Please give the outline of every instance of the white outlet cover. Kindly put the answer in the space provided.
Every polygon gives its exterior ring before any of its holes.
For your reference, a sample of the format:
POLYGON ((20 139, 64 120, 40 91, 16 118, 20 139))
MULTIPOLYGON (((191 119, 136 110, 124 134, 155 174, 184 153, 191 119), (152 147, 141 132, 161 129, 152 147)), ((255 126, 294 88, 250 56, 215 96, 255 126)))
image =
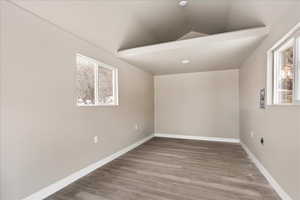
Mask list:
POLYGON ((138 130, 139 128, 138 124, 135 124, 134 127, 135 130, 138 130))
POLYGON ((94 136, 94 142, 95 144, 98 143, 98 136, 94 136))
POLYGON ((254 132, 252 130, 250 134, 252 138, 253 136, 254 138, 254 132))

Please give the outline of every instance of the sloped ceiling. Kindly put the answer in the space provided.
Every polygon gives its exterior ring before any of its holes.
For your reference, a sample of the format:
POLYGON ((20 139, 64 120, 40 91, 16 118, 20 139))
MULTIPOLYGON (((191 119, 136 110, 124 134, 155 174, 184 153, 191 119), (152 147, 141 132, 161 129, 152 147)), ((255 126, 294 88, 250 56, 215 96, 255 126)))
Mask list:
MULTIPOLYGON (((121 56, 118 52, 123 50, 175 41, 191 31, 211 35, 223 33, 237 28, 233 25, 228 26, 228 17, 233 16, 231 12, 236 10, 231 8, 236 0, 189 0, 187 7, 179 7, 179 0, 50 0, 11 0, 11 2, 72 33, 80 38, 90 42, 120 57, 126 61, 136 66, 156 74, 174 73, 196 71, 225 69, 228 68, 238 68, 242 60, 235 52, 239 52, 241 46, 255 48, 259 40, 253 39, 244 40, 238 45, 239 41, 235 40, 235 44, 228 42, 220 44, 223 49, 230 48, 229 53, 224 55, 223 59, 213 63, 205 62, 200 58, 193 63, 193 67, 188 67, 178 70, 179 66, 171 65, 167 62, 161 62, 158 68, 154 65, 159 64, 147 59, 147 67, 141 62, 134 62, 127 57, 121 56), (168 65, 168 71, 164 68, 168 65), (224 64, 224 60, 229 61, 224 64)), ((203 46, 197 46, 186 48, 181 48, 172 55, 168 55, 175 58, 176 61, 182 59, 181 54, 188 58, 190 53, 193 58, 192 52, 203 51, 203 46)), ((239 28, 259 27, 263 24, 257 19, 246 18, 246 24, 240 23, 244 26, 239 28)), ((207 53, 212 54, 218 54, 217 48, 212 48, 207 45, 207 53)), ((247 51, 243 51, 242 59, 252 52, 247 51)), ((153 57, 153 61, 163 58, 155 55, 148 55, 153 57)), ((243 13, 238 10, 240 17, 243 13)), ((197 56, 207 56, 204 54, 197 56)))
POLYGON ((187 7, 180 7, 177 0, 63 0, 59 1, 39 0, 30 1, 26 0, 14 0, 15 3, 21 6, 63 28, 115 54, 118 50, 153 44, 175 40, 192 30, 208 34, 224 32, 226 27, 226 21, 229 9, 229 5, 227 0, 194 0, 190 1, 187 7))
POLYGON ((204 71, 234 69, 241 65, 244 60, 253 50, 257 45, 268 33, 268 28, 262 27, 263 28, 246 29, 246 30, 217 34, 184 40, 153 45, 124 50, 119 52, 119 57, 134 65, 139 66, 145 70, 157 75, 163 74, 182 73, 204 71), (183 60, 189 63, 182 63, 183 60))

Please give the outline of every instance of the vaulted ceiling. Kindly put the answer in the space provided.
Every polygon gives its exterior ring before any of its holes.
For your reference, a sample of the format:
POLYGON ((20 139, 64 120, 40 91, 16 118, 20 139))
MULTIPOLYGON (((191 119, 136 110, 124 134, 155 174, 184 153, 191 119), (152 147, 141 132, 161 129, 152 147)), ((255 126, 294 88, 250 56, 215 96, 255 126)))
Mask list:
MULTIPOLYGON (((212 35, 230 31, 264 26, 264 22, 256 15, 252 15, 247 12, 247 7, 239 6, 239 9, 233 7, 238 1, 242 2, 242 0, 189 0, 186 7, 179 6, 179 0, 50 0, 36 0, 32 1, 24 0, 11 0, 16 4, 60 27, 65 30, 116 55, 120 51, 133 48, 175 41, 191 31, 212 35), (245 17, 242 13, 245 12, 245 17), (233 18, 236 17, 241 20, 233 18)), ((163 73, 163 66, 155 71, 148 69, 150 64, 146 68, 137 63, 136 66, 147 70, 155 74, 159 74, 163 73)), ((221 69, 222 62, 210 66, 212 70, 221 69)), ((178 73, 175 69, 169 68, 166 73, 178 73)), ((207 64, 210 60, 201 63, 201 58, 196 65, 207 64)), ((204 69, 200 67, 199 69, 195 68, 191 71, 200 71, 204 69)), ((228 43, 228 48, 235 46, 228 43)), ((231 66, 231 68, 237 68, 240 66, 231 66)), ((204 48, 200 44, 197 48, 204 48)), ((230 52, 237 52, 231 48, 230 52)), ((191 47, 194 51, 198 51, 195 48, 191 47)), ((211 70, 206 65, 206 70, 211 70)), ((178 51, 175 56, 181 54, 178 51)), ((228 56, 228 61, 232 58, 228 56)), ((183 69, 178 71, 185 72, 183 69)), ((226 48, 226 45, 222 47, 226 48)), ((129 62, 128 59, 124 59, 129 62)), ((241 62, 235 64, 237 65, 241 62)))
POLYGON ((136 66, 139 66, 147 71, 151 72, 156 75, 163 74, 183 73, 203 71, 234 69, 238 68, 246 58, 254 49, 258 44, 268 33, 268 28, 264 27, 259 28, 247 29, 241 31, 237 31, 198 37, 190 39, 176 41, 159 44, 151 45, 119 51, 119 57, 136 66))
POLYGON ((224 32, 226 27, 226 21, 229 9, 229 4, 227 0, 194 0, 189 2, 188 6, 184 7, 180 7, 177 0, 92 0, 82 1, 78 0, 50 1, 36 1, 16 0, 18 4, 52 22, 102 47, 111 52, 116 52, 121 49, 131 48, 148 44, 152 44, 175 40, 191 30, 193 30, 209 34, 215 33, 224 32))

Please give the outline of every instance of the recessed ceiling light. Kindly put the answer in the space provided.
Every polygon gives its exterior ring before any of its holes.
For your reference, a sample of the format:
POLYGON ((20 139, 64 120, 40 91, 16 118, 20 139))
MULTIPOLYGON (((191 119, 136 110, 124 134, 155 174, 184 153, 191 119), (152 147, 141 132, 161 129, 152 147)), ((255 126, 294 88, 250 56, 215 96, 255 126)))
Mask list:
POLYGON ((188 2, 187 0, 181 0, 179 3, 179 5, 183 7, 187 6, 188 2))
POLYGON ((182 64, 186 64, 190 63, 190 60, 185 59, 181 61, 182 64))

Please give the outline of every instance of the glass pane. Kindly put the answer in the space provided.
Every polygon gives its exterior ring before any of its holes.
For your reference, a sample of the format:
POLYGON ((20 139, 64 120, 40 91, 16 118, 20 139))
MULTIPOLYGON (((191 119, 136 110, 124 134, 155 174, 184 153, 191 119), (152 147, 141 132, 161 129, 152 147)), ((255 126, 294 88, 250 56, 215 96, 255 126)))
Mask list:
POLYGON ((77 104, 80 105, 91 105, 95 104, 95 76, 95 67, 96 65, 92 62, 85 58, 80 56, 77 56, 77 85, 76 83, 77 89, 77 104))
POLYGON ((99 77, 98 75, 99 86, 98 95, 99 99, 98 100, 100 104, 112 104, 114 103, 113 90, 113 70, 105 67, 99 67, 98 71, 99 77))
POLYGON ((293 103, 293 94, 294 74, 294 53, 293 46, 291 45, 282 50, 279 51, 279 66, 277 87, 277 91, 278 103, 281 104, 286 104, 293 103))

